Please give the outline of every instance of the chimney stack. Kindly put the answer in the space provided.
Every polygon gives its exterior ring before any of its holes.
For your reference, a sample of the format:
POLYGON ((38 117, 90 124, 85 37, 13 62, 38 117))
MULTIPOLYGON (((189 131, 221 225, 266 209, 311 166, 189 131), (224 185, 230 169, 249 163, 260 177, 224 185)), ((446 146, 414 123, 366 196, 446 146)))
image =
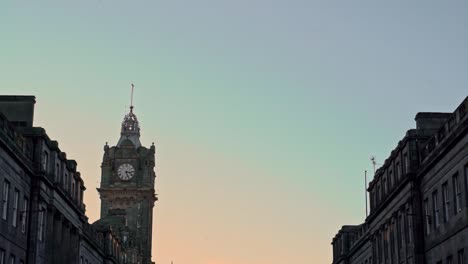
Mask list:
POLYGON ((35 96, 7 96, 3 95, 5 96, 0 96, 0 112, 4 114, 12 124, 16 126, 25 127, 32 127, 33 125, 34 110, 35 100, 35 96))

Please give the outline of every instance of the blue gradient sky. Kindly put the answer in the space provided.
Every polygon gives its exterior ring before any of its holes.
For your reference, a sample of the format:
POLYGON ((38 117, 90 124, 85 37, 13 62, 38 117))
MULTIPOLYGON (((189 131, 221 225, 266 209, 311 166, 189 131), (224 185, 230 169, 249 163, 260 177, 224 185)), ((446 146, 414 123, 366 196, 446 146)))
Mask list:
POLYGON ((90 219, 95 220, 99 212, 98 196, 95 190, 100 176, 99 168, 105 141, 116 144, 119 134, 119 125, 129 103, 129 88, 132 81, 136 84, 135 111, 141 122, 143 143, 148 146, 154 141, 157 146, 157 188, 160 200, 155 208, 154 259, 161 263, 222 264, 331 263, 330 241, 341 224, 358 224, 364 218, 363 170, 371 170, 369 155, 375 155, 382 162, 408 129, 414 127, 414 116, 419 111, 453 111, 468 93, 468 1, 288 1, 260 0, 136 1, 84 0, 80 1, 3 1, 0 5, 0 77, 2 94, 31 94, 37 96, 36 125, 44 126, 51 137, 59 140, 61 149, 77 160, 87 186, 86 201, 90 219))

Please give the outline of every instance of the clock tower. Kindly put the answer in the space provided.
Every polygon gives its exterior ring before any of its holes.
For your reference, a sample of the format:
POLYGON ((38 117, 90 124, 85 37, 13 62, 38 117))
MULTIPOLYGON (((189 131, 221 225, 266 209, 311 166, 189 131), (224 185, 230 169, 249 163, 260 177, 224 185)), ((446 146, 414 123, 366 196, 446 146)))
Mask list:
POLYGON ((124 118, 121 127, 121 135, 117 144, 111 147, 106 144, 104 148, 104 152, 102 164, 101 183, 98 189, 101 201, 101 219, 97 222, 101 225, 110 226, 118 235, 122 244, 122 256, 124 263, 135 264, 151 264, 152 226, 154 204, 157 199, 154 186, 156 176, 154 171, 155 163, 155 144, 148 148, 141 145, 140 138, 140 126, 136 116, 133 111, 133 104, 124 118))

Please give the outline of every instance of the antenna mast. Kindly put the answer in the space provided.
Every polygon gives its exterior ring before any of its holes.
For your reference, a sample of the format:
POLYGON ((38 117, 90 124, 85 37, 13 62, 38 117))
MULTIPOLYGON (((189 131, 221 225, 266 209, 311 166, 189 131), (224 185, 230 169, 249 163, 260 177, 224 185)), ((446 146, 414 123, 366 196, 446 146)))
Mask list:
POLYGON ((375 176, 376 169, 376 165, 377 165, 376 161, 376 157, 375 156, 371 156, 370 161, 371 159, 372 165, 373 163, 374 174, 375 176))
POLYGON ((132 112, 133 109, 133 95, 134 89, 134 85, 132 82, 131 87, 131 101, 130 108, 132 112))
POLYGON ((368 204, 367 189, 367 170, 365 170, 365 187, 364 185, 365 189, 365 205, 366 215, 366 219, 368 216, 368 204))

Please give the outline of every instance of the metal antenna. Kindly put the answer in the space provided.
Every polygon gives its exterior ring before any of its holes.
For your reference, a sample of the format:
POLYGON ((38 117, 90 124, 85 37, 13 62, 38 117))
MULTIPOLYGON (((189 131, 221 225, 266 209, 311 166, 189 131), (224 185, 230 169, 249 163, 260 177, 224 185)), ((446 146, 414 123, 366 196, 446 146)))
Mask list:
POLYGON ((365 170, 365 203, 366 215, 366 219, 368 216, 368 204, 367 189, 367 170, 365 170))
POLYGON ((375 156, 371 156, 371 158, 370 159, 373 165, 374 173, 375 175, 376 169, 376 165, 377 165, 376 161, 376 157, 375 156))
POLYGON ((133 95, 134 89, 134 85, 132 82, 131 87, 131 102, 130 109, 132 112, 133 108, 133 95))

